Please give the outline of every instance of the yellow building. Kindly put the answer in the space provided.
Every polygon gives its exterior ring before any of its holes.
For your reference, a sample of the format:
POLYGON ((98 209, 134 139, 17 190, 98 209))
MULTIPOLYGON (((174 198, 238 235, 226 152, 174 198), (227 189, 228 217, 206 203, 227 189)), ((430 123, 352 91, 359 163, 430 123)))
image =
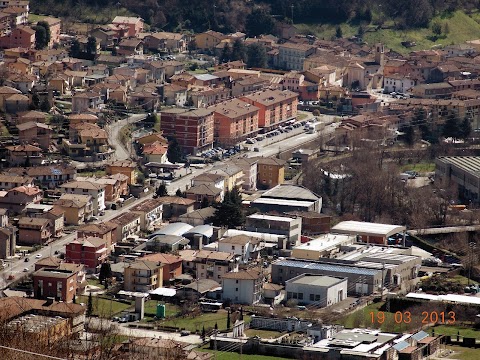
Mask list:
POLYGON ((65 224, 70 225, 78 225, 82 224, 92 216, 93 210, 93 203, 91 195, 63 194, 62 194, 59 200, 54 203, 54 205, 64 211, 64 220, 65 224))
POLYGON ((135 162, 128 160, 120 160, 106 165, 106 174, 109 175, 122 174, 128 176, 128 185, 135 184, 136 182, 136 168, 137 166, 135 162))
POLYGON ((222 40, 226 38, 226 36, 218 32, 212 31, 213 30, 208 30, 208 31, 198 34, 195 37, 195 41, 197 49, 201 49, 210 50, 216 47, 222 40))
POLYGON ((162 286, 163 282, 163 263, 142 260, 138 260, 129 264, 124 270, 124 290, 128 291, 145 292, 156 289, 162 286))
POLYGON ((258 158, 257 179, 257 188, 271 188, 284 182, 285 168, 286 161, 274 158, 265 158, 261 157, 258 158))
POLYGON ((244 182, 244 173, 242 169, 238 166, 231 164, 227 165, 223 165, 212 168, 212 169, 209 173, 223 176, 225 180, 224 183, 224 191, 232 191, 235 187, 240 191, 244 182))

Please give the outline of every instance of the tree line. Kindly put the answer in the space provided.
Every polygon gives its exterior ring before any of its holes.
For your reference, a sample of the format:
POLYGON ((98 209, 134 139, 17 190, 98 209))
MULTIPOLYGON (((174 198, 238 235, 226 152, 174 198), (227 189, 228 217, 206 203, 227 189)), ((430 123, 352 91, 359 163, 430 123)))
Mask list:
POLYGON ((213 2, 206 0, 192 0, 184 3, 179 0, 146 0, 141 2, 130 0, 32 0, 31 5, 33 12, 50 14, 80 21, 94 22, 99 18, 98 9, 108 9, 107 15, 113 16, 120 13, 132 13, 141 16, 151 28, 172 31, 189 30, 195 32, 200 32, 210 29, 226 33, 238 31, 246 32, 250 36, 271 32, 275 21, 326 23, 338 23, 349 21, 369 23, 375 18, 377 22, 382 23, 391 19, 397 28, 405 28, 426 27, 435 15, 460 9, 473 10, 479 7, 480 0, 403 0, 400 5, 397 0, 298 0, 294 2, 287 0, 269 0, 245 2, 241 1, 217 0, 213 2))

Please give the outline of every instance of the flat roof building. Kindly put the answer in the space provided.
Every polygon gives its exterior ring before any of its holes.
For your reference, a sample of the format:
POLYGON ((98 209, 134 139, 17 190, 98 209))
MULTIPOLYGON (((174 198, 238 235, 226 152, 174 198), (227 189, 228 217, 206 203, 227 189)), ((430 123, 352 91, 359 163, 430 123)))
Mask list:
POLYGON ((321 275, 315 275, 306 273, 300 275, 285 282, 285 289, 287 293, 287 300, 294 299, 301 305, 307 305, 321 308, 335 304, 346 299, 348 284, 347 278, 321 275))
POLYGON ((343 221, 332 227, 332 232, 344 234, 356 235, 359 241, 362 241, 368 243, 382 244, 387 245, 388 237, 406 231, 406 226, 366 222, 354 221, 343 221))

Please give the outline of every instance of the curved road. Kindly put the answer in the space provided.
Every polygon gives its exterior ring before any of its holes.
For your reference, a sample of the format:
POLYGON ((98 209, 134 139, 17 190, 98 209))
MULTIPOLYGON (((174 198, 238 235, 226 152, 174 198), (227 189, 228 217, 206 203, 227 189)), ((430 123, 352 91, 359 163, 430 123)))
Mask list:
POLYGON ((115 146, 115 152, 114 156, 116 160, 125 160, 130 158, 129 150, 124 147, 119 138, 120 132, 123 127, 127 125, 135 123, 142 120, 146 118, 146 114, 133 114, 126 118, 118 121, 108 125, 107 131, 109 138, 109 144, 115 146))

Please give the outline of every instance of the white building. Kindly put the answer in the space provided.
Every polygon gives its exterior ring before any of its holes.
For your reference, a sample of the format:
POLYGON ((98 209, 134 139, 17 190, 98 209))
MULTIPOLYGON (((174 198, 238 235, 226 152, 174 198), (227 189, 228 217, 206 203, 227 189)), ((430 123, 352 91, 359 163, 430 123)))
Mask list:
POLYGON ((400 74, 392 74, 384 77, 384 91, 388 93, 395 92, 401 93, 405 93, 412 88, 417 85, 417 80, 407 75, 407 76, 400 74))
POLYGON ((330 257, 340 251, 340 247, 343 246, 352 244, 357 241, 355 235, 333 234, 330 233, 322 235, 315 239, 297 246, 292 251, 292 257, 298 259, 313 260, 317 260, 322 257, 330 257))
POLYGON ((218 251, 223 252, 229 253, 240 256, 240 261, 246 263, 252 258, 252 253, 256 251, 256 249, 258 242, 257 240, 245 235, 239 235, 220 239, 218 242, 218 251))
POLYGON ((302 221, 301 217, 295 218, 283 216, 278 216, 259 214, 252 214, 246 218, 246 230, 251 231, 284 235, 289 243, 291 247, 295 246, 301 243, 301 237, 302 221))
POLYGON ((93 214, 96 215, 104 211, 105 209, 105 190, 106 186, 102 184, 94 183, 86 181, 73 181, 61 185, 61 187, 65 193, 71 194, 84 195, 88 195, 92 196, 93 208, 93 214))
POLYGON ((323 307, 330 306, 346 299, 347 295, 347 278, 308 274, 302 274, 285 282, 285 287, 287 295, 287 300, 291 299, 296 300, 298 304, 309 305, 313 305, 317 307, 323 307))
POLYGON ((223 300, 231 300, 233 303, 246 304, 252 305, 257 303, 261 300, 261 296, 263 281, 263 275, 260 271, 252 269, 244 270, 245 271, 231 272, 224 275, 222 278, 223 300))

